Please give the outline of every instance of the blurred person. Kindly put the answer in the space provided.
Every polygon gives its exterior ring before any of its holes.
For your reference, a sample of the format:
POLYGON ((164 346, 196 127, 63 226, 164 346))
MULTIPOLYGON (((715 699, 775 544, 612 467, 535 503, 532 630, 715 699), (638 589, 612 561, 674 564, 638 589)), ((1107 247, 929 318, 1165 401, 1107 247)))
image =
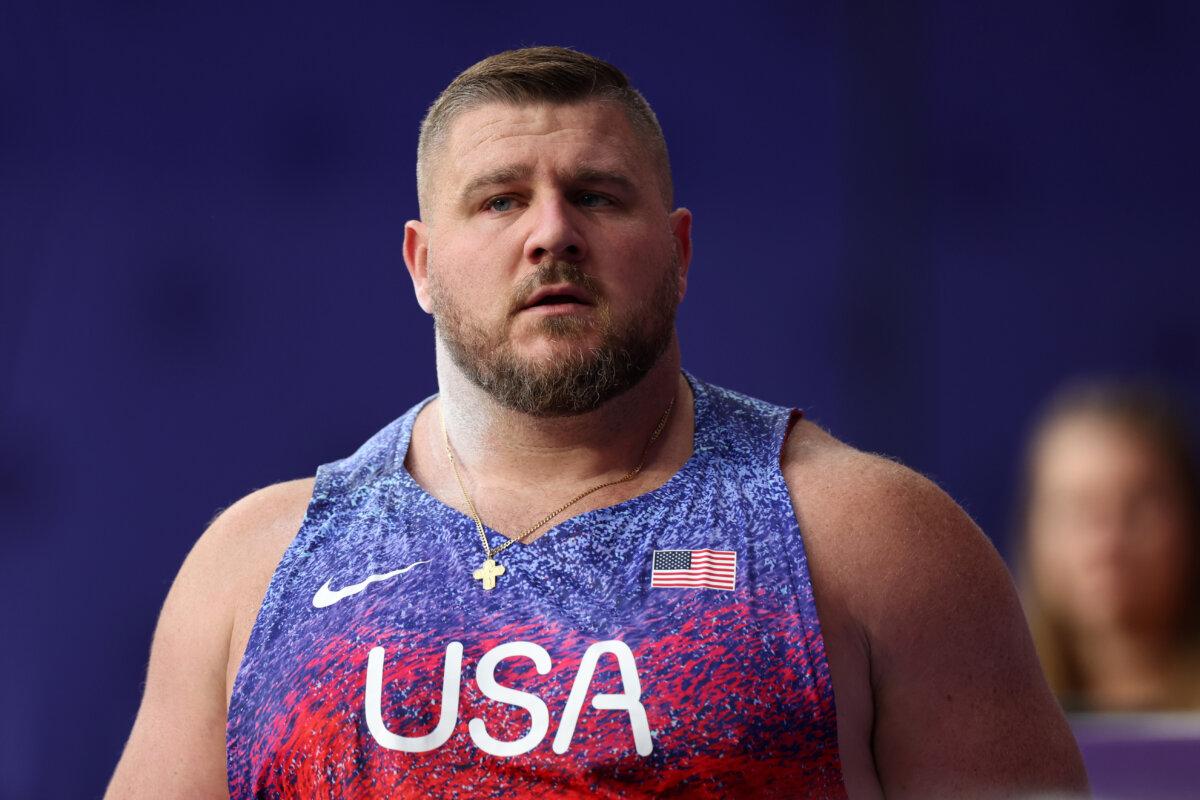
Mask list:
POLYGON ((1027 452, 1022 521, 1024 599, 1038 651, 1049 681, 1067 710, 1102 712, 1200 709, 1200 497, 1192 437, 1181 413, 1164 392, 1146 384, 1093 381, 1070 385, 1050 400, 1036 426, 1027 452))
POLYGON ((346 458, 317 468, 317 475, 253 492, 220 515, 195 545, 168 595, 152 647, 144 699, 109 791, 111 797, 512 797, 670 796, 705 797, 972 797, 1085 787, 1079 751, 1040 670, 1011 579, 991 544, 961 509, 931 482, 896 463, 844 445, 797 412, 717 387, 683 372, 674 315, 689 282, 692 214, 674 206, 665 139, 646 101, 613 65, 573 50, 541 46, 498 54, 467 69, 436 100, 423 122, 417 150, 419 218, 405 224, 404 256, 419 306, 433 317, 438 394, 414 405, 346 458))

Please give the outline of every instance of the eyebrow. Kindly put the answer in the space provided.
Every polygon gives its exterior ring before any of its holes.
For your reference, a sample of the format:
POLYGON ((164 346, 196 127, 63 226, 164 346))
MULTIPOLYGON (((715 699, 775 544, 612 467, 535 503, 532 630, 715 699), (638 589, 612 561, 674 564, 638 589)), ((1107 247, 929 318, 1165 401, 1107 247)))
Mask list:
MULTIPOLYGON (((480 175, 467 182, 459 195, 464 198, 468 198, 483 189, 493 186, 527 180, 533 175, 533 168, 529 165, 505 165, 480 175)), ((569 174, 568 182, 575 184, 611 184, 631 192, 636 188, 634 182, 623 173, 596 167, 582 166, 569 174)))
POLYGON ((635 188, 634 182, 627 176, 619 172, 598 168, 584 166, 571 173, 570 178, 572 183, 598 184, 602 183, 615 185, 632 192, 635 188))
POLYGON ((532 167, 528 165, 506 165, 482 174, 472 179, 466 184, 461 192, 461 197, 467 198, 484 188, 496 185, 526 180, 532 175, 532 167))

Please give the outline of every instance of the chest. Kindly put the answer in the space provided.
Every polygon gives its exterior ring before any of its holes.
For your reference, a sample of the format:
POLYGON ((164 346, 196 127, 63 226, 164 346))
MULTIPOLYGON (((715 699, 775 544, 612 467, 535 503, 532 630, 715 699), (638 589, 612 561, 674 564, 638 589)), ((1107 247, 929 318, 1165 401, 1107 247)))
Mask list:
POLYGON ((450 768, 515 790, 536 779, 539 785, 621 785, 636 777, 640 785, 665 791, 706 774, 717 784, 747 780, 763 792, 797 778, 797 768, 834 776, 837 756, 832 699, 818 633, 788 588, 777 586, 777 572, 738 536, 727 540, 743 571, 732 589, 654 586, 654 545, 625 550, 608 545, 608 536, 629 535, 593 520, 535 548, 515 547, 499 559, 507 569, 492 592, 471 578, 482 554, 465 545, 452 552, 438 538, 393 537, 388 557, 339 573, 345 560, 308 557, 286 581, 279 578, 263 608, 278 615, 258 620, 230 706, 230 775, 260 788, 264 776, 323 772, 424 781, 450 768))

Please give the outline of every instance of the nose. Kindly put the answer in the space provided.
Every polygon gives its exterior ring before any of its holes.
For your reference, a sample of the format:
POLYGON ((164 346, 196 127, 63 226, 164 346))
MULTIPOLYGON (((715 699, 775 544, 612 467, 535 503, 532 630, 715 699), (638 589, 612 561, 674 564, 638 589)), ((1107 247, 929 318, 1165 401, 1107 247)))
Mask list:
POLYGON ((587 250, 584 237, 578 225, 573 206, 565 198, 557 197, 552 199, 540 199, 530 210, 526 217, 532 221, 525 243, 524 254, 529 264, 539 264, 548 258, 577 263, 585 257, 587 250))
POLYGON ((1103 561, 1121 562, 1127 558, 1130 547, 1134 544, 1139 532, 1129 503, 1118 502, 1094 502, 1087 514, 1086 522, 1088 538, 1085 546, 1092 556, 1103 561))

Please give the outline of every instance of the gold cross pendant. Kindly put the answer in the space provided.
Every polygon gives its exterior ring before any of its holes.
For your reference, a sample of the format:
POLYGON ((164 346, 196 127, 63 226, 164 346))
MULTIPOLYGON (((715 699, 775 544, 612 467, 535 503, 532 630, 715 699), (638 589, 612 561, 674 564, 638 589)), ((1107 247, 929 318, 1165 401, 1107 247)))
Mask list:
POLYGON ((505 573, 505 566, 495 563, 495 560, 489 557, 483 563, 473 574, 474 578, 481 581, 484 589, 490 590, 496 587, 496 578, 505 573))

